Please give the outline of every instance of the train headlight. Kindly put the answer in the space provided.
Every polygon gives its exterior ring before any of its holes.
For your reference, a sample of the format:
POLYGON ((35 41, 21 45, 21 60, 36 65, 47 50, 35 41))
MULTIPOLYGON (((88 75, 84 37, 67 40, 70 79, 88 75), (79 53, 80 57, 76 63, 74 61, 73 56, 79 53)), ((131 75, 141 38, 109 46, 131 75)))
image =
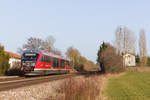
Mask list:
POLYGON ((25 64, 27 63, 22 63, 23 66, 27 65, 25 64))

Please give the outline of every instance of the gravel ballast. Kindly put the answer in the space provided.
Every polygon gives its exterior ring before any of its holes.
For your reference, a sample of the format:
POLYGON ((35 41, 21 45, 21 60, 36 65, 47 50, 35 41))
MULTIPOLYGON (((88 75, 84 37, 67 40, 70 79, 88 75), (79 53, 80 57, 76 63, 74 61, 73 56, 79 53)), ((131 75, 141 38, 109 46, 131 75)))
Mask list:
MULTIPOLYGON (((67 78, 65 79, 64 79, 53 81, 48 82, 34 85, 27 86, 14 89, 13 89, 6 91, 1 91, 0 94, 0 100, 62 100, 62 99, 64 96, 64 92, 61 91, 63 84, 66 84, 67 80, 69 79, 69 83, 70 82, 70 78, 67 78)), ((101 90, 102 90, 103 85, 102 83, 106 77, 104 76, 106 75, 101 75, 103 76, 96 76, 92 77, 94 76, 89 77, 81 76, 73 77, 73 79, 75 79, 78 84, 79 81, 79 83, 81 82, 82 84, 82 81, 86 81, 87 80, 96 82, 96 86, 98 86, 97 88, 101 89, 98 91, 96 91, 101 93, 98 95, 96 100, 101 100, 102 96, 103 98, 102 94, 103 94, 101 90)))
POLYGON ((54 81, 43 83, 30 86, 23 87, 15 89, 13 89, 6 91, 1 91, 0 94, 0 100, 44 100, 48 98, 49 97, 55 97, 57 95, 55 91, 56 89, 62 81, 63 80, 56 80, 58 81, 54 81))

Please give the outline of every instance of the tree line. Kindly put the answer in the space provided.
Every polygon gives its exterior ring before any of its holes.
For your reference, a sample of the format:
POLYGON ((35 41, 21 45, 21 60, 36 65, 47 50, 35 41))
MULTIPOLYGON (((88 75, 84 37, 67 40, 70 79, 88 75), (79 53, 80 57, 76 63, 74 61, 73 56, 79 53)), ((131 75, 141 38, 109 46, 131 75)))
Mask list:
MULTIPOLYGON (((70 64, 72 69, 78 71, 97 70, 99 65, 102 72, 119 72, 124 70, 123 63, 122 55, 128 53, 130 53, 136 55, 136 62, 141 65, 144 66, 148 64, 149 66, 150 64, 150 57, 148 57, 147 52, 146 38, 145 31, 142 29, 139 33, 138 45, 139 49, 139 53, 137 53, 137 44, 136 37, 132 31, 128 28, 125 26, 120 26, 116 29, 115 34, 114 44, 113 45, 109 43, 104 42, 101 44, 100 45, 99 49, 97 52, 97 64, 96 64, 92 61, 89 60, 83 56, 81 54, 78 49, 71 46, 66 50, 66 58, 67 56, 70 60, 70 64)), ((52 36, 48 36, 48 37, 44 39, 35 37, 29 37, 26 42, 26 43, 21 46, 23 47, 19 47, 17 52, 20 54, 26 49, 36 49, 51 53, 62 56, 62 55, 61 51, 54 46, 56 39, 52 36)), ((6 55, 4 51, 4 46, 0 45, 0 74, 4 74, 9 68, 9 64, 8 63, 9 59, 9 55, 6 55)))
POLYGON ((138 45, 139 49, 135 47, 137 47, 137 45, 136 36, 134 34, 130 29, 125 26, 120 26, 116 29, 115 38, 115 46, 119 55, 128 53, 133 54, 139 56, 139 63, 142 65, 147 65, 147 59, 148 57, 147 52, 147 48, 146 37, 144 29, 141 29, 139 33, 138 45))
POLYGON ((145 66, 150 65, 150 57, 148 57, 147 52, 147 50, 146 37, 145 32, 143 28, 139 33, 138 45, 139 49, 138 51, 137 48, 137 44, 136 37, 132 31, 128 28, 125 26, 118 26, 115 32, 115 37, 113 46, 112 44, 103 42, 100 46, 98 51, 97 54, 97 62, 99 65, 101 69, 101 71, 105 73, 110 72, 121 72, 125 70, 125 68, 123 64, 123 55, 126 54, 131 54, 136 56, 136 64, 141 66, 145 66))
MULTIPOLYGON (((33 37, 28 38, 26 43, 25 44, 24 43, 22 47, 18 48, 18 53, 20 53, 20 54, 26 49, 36 49, 41 50, 46 52, 55 54, 61 56, 63 56, 60 50, 55 48, 54 45, 54 44, 56 40, 53 36, 49 36, 45 39, 44 39, 33 37)), ((93 63, 95 62, 86 59, 85 57, 81 56, 81 54, 78 49, 75 48, 71 46, 69 47, 68 48, 65 54, 67 55, 65 56, 71 60, 70 63, 70 64, 72 68, 73 69, 77 71, 82 71, 93 70, 98 68, 96 64, 93 63)))
POLYGON ((79 71, 91 71, 91 70, 95 71, 99 69, 99 68, 94 62, 89 60, 82 56, 78 50, 78 49, 75 48, 71 46, 71 47, 68 48, 66 52, 66 56, 71 60, 70 64, 71 64, 72 69, 79 71))
MULTIPOLYGON (((45 39, 34 37, 29 37, 26 42, 26 43, 23 44, 21 48, 20 46, 17 51, 20 55, 22 54, 24 50, 29 49, 35 49, 43 51, 54 54, 61 56, 63 56, 60 50, 55 47, 54 46, 56 39, 52 36, 47 36, 49 37, 45 37, 47 38, 45 39)), ((74 71, 82 71, 97 70, 98 68, 98 67, 94 62, 89 60, 82 56, 81 55, 81 54, 78 49, 74 48, 75 47, 69 46, 67 50, 65 54, 66 54, 65 56, 71 60, 70 63, 71 67, 73 70, 74 71)), ((17 75, 13 73, 19 73, 20 75, 21 71, 17 71, 20 70, 17 68, 20 68, 20 64, 16 64, 14 68, 13 66, 13 69, 9 69, 9 55, 6 55, 5 53, 4 46, 0 45, 0 75, 5 75, 3 74, 12 75, 17 75)))

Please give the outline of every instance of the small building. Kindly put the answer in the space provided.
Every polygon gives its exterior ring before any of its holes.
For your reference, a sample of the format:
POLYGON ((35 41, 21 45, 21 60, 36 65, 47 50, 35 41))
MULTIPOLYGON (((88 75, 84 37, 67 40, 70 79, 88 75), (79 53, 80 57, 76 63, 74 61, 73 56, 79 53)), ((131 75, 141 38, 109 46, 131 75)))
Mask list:
POLYGON ((15 67, 13 66, 17 67, 17 65, 20 65, 21 61, 21 56, 17 54, 11 52, 5 51, 5 54, 9 55, 10 57, 9 61, 10 67, 11 68, 15 67))
POLYGON ((124 66, 136 66, 136 58, 134 54, 131 54, 127 53, 123 55, 123 62, 124 66))

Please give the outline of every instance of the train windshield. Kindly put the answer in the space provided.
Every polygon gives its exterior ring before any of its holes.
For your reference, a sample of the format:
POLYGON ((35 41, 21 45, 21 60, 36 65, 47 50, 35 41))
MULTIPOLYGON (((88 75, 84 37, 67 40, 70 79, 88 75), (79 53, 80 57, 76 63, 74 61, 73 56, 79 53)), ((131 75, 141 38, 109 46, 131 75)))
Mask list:
POLYGON ((22 57, 22 60, 27 61, 37 61, 37 59, 39 55, 40 54, 34 53, 24 53, 22 57))

